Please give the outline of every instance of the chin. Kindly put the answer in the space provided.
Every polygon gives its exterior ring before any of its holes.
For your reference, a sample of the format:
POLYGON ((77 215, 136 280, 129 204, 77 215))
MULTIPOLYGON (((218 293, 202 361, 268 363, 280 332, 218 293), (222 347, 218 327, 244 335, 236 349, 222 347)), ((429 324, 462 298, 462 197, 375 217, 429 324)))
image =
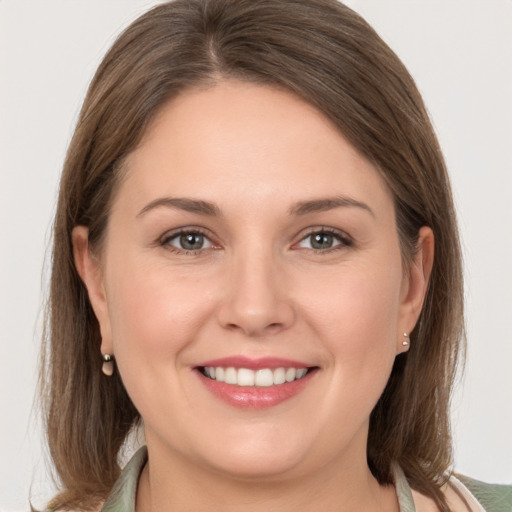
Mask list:
POLYGON ((307 465, 309 440, 305 438, 304 433, 301 429, 295 429, 295 434, 300 434, 300 438, 290 433, 290 429, 274 422, 245 430, 243 428, 227 431, 224 436, 217 433, 213 436, 203 436, 188 446, 196 452, 192 455, 189 451, 189 457, 195 459, 195 463, 215 472, 240 480, 274 480, 298 473, 303 466, 307 465))
POLYGON ((261 449, 256 454, 249 450, 242 449, 236 453, 232 448, 221 460, 210 461, 211 467, 218 472, 238 480, 268 482, 284 479, 297 473, 301 465, 301 459, 297 453, 285 453, 274 448, 265 450, 265 454, 261 449))

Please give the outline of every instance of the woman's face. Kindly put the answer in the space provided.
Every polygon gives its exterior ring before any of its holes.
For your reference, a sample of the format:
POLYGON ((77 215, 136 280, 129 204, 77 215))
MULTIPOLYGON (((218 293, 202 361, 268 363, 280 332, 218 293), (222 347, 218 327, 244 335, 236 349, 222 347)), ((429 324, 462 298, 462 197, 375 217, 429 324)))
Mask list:
POLYGON ((104 247, 98 260, 87 251, 85 228, 77 228, 74 233, 77 266, 88 287, 103 337, 102 352, 115 355, 117 368, 129 394, 143 418, 150 453, 165 454, 197 467, 257 478, 299 474, 334 463, 366 463, 365 452, 369 415, 387 383, 396 354, 405 350, 403 332, 413 329, 425 292, 432 241, 428 230, 422 230, 418 255, 410 270, 403 271, 392 198, 385 182, 373 166, 356 151, 321 113, 291 94, 261 85, 224 81, 211 88, 191 90, 170 101, 153 121, 141 144, 126 160, 126 175, 113 204, 104 247))

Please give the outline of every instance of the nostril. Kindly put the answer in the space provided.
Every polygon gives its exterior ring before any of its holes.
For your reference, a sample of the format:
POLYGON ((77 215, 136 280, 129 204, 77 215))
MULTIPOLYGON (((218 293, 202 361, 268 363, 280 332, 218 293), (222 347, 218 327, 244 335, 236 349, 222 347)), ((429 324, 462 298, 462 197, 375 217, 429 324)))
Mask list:
POLYGON ((232 332, 242 332, 251 337, 257 337, 276 333, 289 327, 293 323, 294 317, 293 307, 285 301, 272 300, 268 297, 259 297, 252 295, 248 297, 245 295, 234 297, 223 302, 220 306, 217 312, 219 323, 226 329, 232 332))
POLYGON ((259 324, 246 322, 241 324, 233 323, 224 324, 224 328, 234 332, 240 331, 251 337, 257 337, 275 333, 283 329, 283 324, 278 322, 271 323, 265 326, 257 325, 259 324))
POLYGON ((242 330, 242 328, 238 325, 234 323, 229 323, 225 325, 225 329, 226 328, 233 331, 240 330, 242 330))

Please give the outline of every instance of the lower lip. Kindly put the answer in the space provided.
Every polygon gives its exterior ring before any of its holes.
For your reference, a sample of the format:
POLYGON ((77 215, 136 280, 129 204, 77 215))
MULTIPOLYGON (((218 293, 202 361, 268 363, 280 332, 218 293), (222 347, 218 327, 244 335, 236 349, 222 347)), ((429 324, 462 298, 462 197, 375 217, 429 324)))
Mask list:
POLYGON ((240 386, 228 384, 206 377, 199 371, 197 371, 201 380, 210 392, 228 404, 239 408, 262 409, 273 407, 295 396, 307 386, 315 372, 314 370, 308 372, 303 378, 290 382, 266 387, 240 386))

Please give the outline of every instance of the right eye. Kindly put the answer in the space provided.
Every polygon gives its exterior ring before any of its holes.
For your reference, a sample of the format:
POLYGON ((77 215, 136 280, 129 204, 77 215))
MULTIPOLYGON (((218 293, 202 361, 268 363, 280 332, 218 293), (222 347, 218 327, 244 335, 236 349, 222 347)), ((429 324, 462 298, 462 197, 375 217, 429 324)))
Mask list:
POLYGON ((213 244, 209 238, 199 231, 180 231, 182 232, 175 233, 164 238, 161 243, 164 246, 170 246, 171 250, 175 250, 178 252, 197 252, 204 249, 208 249, 213 247, 213 244))

